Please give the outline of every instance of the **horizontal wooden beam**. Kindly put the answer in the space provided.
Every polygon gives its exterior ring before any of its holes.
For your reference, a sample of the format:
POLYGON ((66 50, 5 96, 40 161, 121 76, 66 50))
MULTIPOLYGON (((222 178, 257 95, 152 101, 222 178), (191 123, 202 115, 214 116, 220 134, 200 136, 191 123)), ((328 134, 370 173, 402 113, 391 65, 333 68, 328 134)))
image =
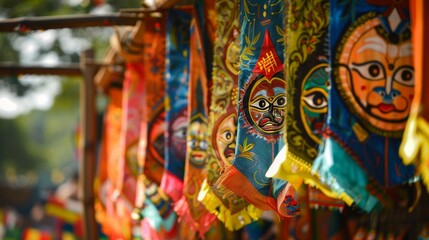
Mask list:
POLYGON ((0 63, 0 75, 5 75, 9 76, 25 74, 36 75, 58 75, 73 76, 77 76, 81 75, 81 70, 79 64, 57 65, 53 66, 33 65, 22 65, 11 63, 0 63))
POLYGON ((75 28, 92 27, 103 26, 126 25, 134 25, 141 17, 136 14, 112 13, 114 14, 98 15, 84 14, 72 15, 54 16, 32 17, 25 17, 0 20, 0 32, 24 32, 36 30, 58 29, 63 28, 75 28))
MULTIPOLYGON (((17 63, 4 62, 0 62, 0 75, 17 75, 21 74, 38 75, 67 75, 72 76, 77 75, 81 75, 81 67, 80 63, 74 63, 53 65, 49 66, 32 64, 33 65, 25 65, 17 63)), ((102 67, 115 66, 115 63, 98 62, 91 59, 85 60, 85 65, 95 67, 97 70, 102 67)))

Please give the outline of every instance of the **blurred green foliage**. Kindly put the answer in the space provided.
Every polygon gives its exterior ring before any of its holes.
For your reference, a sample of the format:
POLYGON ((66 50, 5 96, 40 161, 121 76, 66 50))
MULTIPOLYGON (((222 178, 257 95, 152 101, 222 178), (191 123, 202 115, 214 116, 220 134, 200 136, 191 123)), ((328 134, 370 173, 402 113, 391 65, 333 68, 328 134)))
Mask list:
MULTIPOLYGON (((79 122, 79 110, 80 84, 82 77, 61 77, 61 93, 56 96, 54 104, 51 109, 46 111, 34 110, 27 114, 21 115, 13 119, 0 119, 0 182, 4 181, 10 169, 15 173, 24 175, 29 172, 36 172, 40 175, 50 169, 63 169, 67 166, 77 165, 75 130, 79 122)), ((80 4, 74 4, 75 0, 0 0, 0 18, 13 18, 27 16, 43 16, 66 15, 89 13, 95 6, 96 0, 84 1, 80 4)), ((96 54, 96 59, 101 61, 109 44, 109 36, 112 30, 106 32, 106 28, 84 28, 72 30, 72 37, 81 38, 89 41, 96 54)), ((0 62, 19 62, 20 56, 19 50, 13 48, 12 43, 19 37, 25 37, 27 33, 0 33, 0 62)), ((17 96, 23 97, 34 89, 20 82, 17 76, 0 76, 0 88, 8 88, 17 96)), ((58 56, 61 62, 79 62, 79 53, 64 51, 57 39, 50 49, 44 49, 41 54, 54 51, 58 56)), ((124 0, 118 1, 110 0, 104 2, 109 4, 114 12, 122 8, 132 8, 141 6, 139 0, 124 0)))

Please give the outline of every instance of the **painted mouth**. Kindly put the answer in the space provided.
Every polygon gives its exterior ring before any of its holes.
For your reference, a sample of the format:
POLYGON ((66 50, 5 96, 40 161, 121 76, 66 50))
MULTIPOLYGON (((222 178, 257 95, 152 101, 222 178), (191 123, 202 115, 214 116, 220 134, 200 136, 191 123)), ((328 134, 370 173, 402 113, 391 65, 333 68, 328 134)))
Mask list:
POLYGON ((264 118, 259 121, 259 125, 261 128, 267 126, 280 126, 281 124, 281 122, 278 122, 272 121, 268 118, 264 118))
POLYGON ((192 156, 192 158, 197 159, 204 159, 204 154, 200 153, 193 153, 192 156))
POLYGON ((267 118, 263 118, 265 119, 261 119, 259 123, 259 124, 261 127, 265 126, 269 124, 273 124, 274 123, 267 118))
POLYGON ((396 111, 396 109, 394 105, 392 104, 386 104, 382 103, 377 106, 377 108, 383 113, 388 113, 394 111, 396 111))
POLYGON ((205 164, 205 159, 206 155, 200 151, 196 152, 194 152, 190 154, 191 158, 190 161, 193 166, 198 168, 202 168, 205 164))
POLYGON ((230 148, 228 148, 224 151, 224 155, 227 157, 228 157, 234 154, 234 150, 230 148))

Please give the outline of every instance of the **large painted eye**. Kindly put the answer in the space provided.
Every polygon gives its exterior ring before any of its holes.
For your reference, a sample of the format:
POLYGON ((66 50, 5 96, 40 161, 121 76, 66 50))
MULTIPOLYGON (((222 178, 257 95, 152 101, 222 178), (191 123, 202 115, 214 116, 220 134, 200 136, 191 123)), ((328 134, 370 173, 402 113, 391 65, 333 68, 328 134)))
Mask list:
POLYGON ((191 149, 195 149, 196 148, 198 143, 196 139, 192 139, 188 141, 188 145, 191 149))
POLYGON ((321 91, 312 91, 312 92, 304 96, 304 98, 303 98, 305 102, 310 108, 317 109, 322 109, 326 107, 328 103, 327 98, 321 91))
POLYGON ((412 67, 408 66, 403 66, 396 70, 393 76, 393 80, 401 84, 408 86, 414 86, 414 70, 412 67))
POLYGON ((225 143, 229 143, 228 144, 232 142, 234 137, 232 131, 228 130, 223 131, 220 135, 220 140, 225 143))
POLYGON ((203 140, 202 139, 199 143, 199 148, 202 150, 207 150, 208 145, 207 141, 203 140))
POLYGON ((225 131, 221 134, 221 135, 223 139, 230 140, 232 138, 232 134, 231 131, 227 130, 225 131))
POLYGON ((275 107, 282 108, 280 107, 285 107, 287 102, 286 96, 280 96, 278 97, 274 100, 273 105, 275 107))
POLYGON ((381 80, 385 78, 385 74, 383 65, 379 62, 377 61, 370 61, 361 64, 353 63, 352 66, 352 70, 356 71, 361 77, 367 80, 381 80))
POLYGON ((178 128, 174 130, 173 135, 174 137, 184 139, 186 138, 187 130, 187 126, 185 125, 186 126, 181 126, 178 128))
POLYGON ((254 100, 251 105, 251 106, 261 110, 267 110, 270 106, 270 102, 268 101, 264 98, 259 98, 255 100, 254 100))

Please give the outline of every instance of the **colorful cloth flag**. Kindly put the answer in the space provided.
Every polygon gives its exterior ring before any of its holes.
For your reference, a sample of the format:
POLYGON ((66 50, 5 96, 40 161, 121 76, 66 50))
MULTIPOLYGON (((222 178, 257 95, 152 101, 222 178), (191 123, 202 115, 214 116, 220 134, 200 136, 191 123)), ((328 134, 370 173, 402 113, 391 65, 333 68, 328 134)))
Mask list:
POLYGON ((118 32, 111 40, 111 44, 114 50, 118 52, 125 62, 125 68, 122 92, 121 123, 121 127, 119 135, 119 148, 117 152, 112 152, 107 169, 109 181, 101 189, 107 197, 106 204, 106 220, 116 230, 111 233, 120 235, 108 235, 114 237, 132 238, 132 229, 135 223, 131 218, 131 213, 134 207, 136 196, 136 184, 139 171, 137 159, 138 144, 140 132, 140 126, 144 104, 144 68, 142 60, 143 52, 143 47, 140 43, 144 29, 142 21, 139 21, 135 27, 126 29, 120 33, 118 32), (120 225, 114 226, 119 223, 114 219, 119 219, 120 225))
POLYGON ((191 230, 197 232, 202 239, 205 233, 210 229, 212 222, 216 219, 215 215, 211 214, 197 198, 200 191, 202 182, 206 177, 205 167, 207 158, 207 139, 208 95, 208 82, 206 72, 205 58, 200 28, 195 17, 191 20, 190 41, 190 61, 189 102, 188 108, 189 120, 189 125, 187 133, 187 142, 184 183, 183 196, 175 205, 175 210, 179 217, 179 221, 187 223, 191 230))
POLYGON ((175 215, 173 211, 167 209, 172 209, 171 202, 167 195, 163 194, 159 186, 162 177, 164 161, 164 121, 165 117, 164 104, 164 74, 165 52, 165 16, 156 18, 148 17, 144 18, 144 24, 137 24, 134 28, 134 34, 130 40, 126 41, 128 47, 138 47, 139 51, 133 52, 141 57, 132 58, 136 61, 132 63, 140 66, 142 71, 137 80, 143 85, 139 94, 141 100, 139 108, 133 108, 133 113, 139 117, 135 130, 139 131, 139 137, 133 151, 129 151, 127 155, 127 164, 131 167, 134 178, 135 176, 136 186, 134 190, 136 194, 133 211, 131 215, 136 223, 140 222, 142 232, 140 235, 149 237, 152 239, 159 238, 158 233, 162 225, 167 231, 171 229, 175 220, 175 215))
MULTIPOLYGON (((128 68, 124 81, 124 90, 111 88, 109 91, 109 103, 107 107, 104 122, 103 136, 102 145, 99 163, 99 177, 98 194, 97 209, 105 211, 97 211, 97 220, 101 223, 103 231, 113 237, 120 237, 129 238, 131 234, 131 220, 130 215, 135 195, 133 189, 135 189, 135 178, 130 176, 131 172, 130 168, 126 165, 124 156, 123 155, 125 150, 120 148, 125 147, 125 131, 124 126, 128 122, 124 122, 125 114, 130 110, 124 111, 124 108, 128 110, 128 100, 125 96, 130 97, 130 87, 134 70, 128 68), (127 191, 123 193, 118 188, 122 188, 125 183, 127 191)), ((138 136, 130 134, 128 136, 138 136)))
POLYGON ((145 176, 156 184, 160 185, 164 168, 164 143, 165 121, 165 109, 164 105, 165 91, 165 81, 164 77, 165 61, 165 51, 166 17, 164 13, 161 17, 149 17, 145 18, 145 28, 143 40, 142 42, 144 46, 143 51, 144 75, 145 78, 144 107, 140 130, 140 134, 138 154, 138 160, 142 168, 141 174, 145 176))
POLYGON ((235 157, 230 167, 226 168, 216 184, 220 187, 226 187, 258 208, 264 210, 272 210, 280 215, 287 216, 294 216, 299 213, 299 206, 294 199, 294 189, 290 184, 282 180, 267 178, 265 174, 277 154, 284 145, 283 137, 286 118, 286 85, 283 72, 284 32, 284 1, 257 1, 241 0, 240 5, 240 20, 241 24, 240 35, 240 61, 238 81, 239 92, 238 103, 238 123, 237 142, 235 152, 235 157))
POLYGON ((122 126, 120 140, 120 155, 119 157, 123 159, 120 163, 118 169, 110 169, 110 171, 119 171, 120 177, 115 185, 115 191, 119 191, 114 195, 118 194, 125 195, 130 203, 134 204, 136 193, 136 180, 138 173, 137 153, 140 130, 141 115, 144 101, 143 94, 144 96, 144 69, 142 63, 130 62, 126 64, 125 78, 124 81, 123 98, 122 105, 123 103, 122 126), (126 183, 131 185, 125 187, 126 183))
MULTIPOLYGON (((125 238, 129 237, 131 228, 129 214, 118 215, 114 208, 113 189, 113 183, 118 181, 119 176, 118 171, 113 171, 113 169, 119 169, 118 164, 120 163, 119 158, 119 144, 122 125, 122 89, 111 88, 108 90, 109 102, 105 111, 102 134, 101 146, 96 183, 96 190, 97 194, 96 203, 96 219, 100 224, 103 232, 112 237, 125 238)), ((122 206, 120 203, 118 209, 122 206)))
POLYGON ((188 114, 187 110, 188 104, 189 61, 189 46, 191 14, 181 10, 170 10, 167 17, 166 62, 166 71, 165 75, 166 81, 166 96, 165 101, 166 117, 165 148, 164 152, 165 164, 161 185, 162 190, 176 202, 181 198, 183 190, 184 170, 186 154, 186 137, 188 125, 188 114))
POLYGON ((332 69, 329 97, 326 136, 320 155, 313 164, 313 170, 321 176, 323 182, 329 185, 334 192, 342 194, 342 198, 348 205, 352 202, 365 211, 371 211, 380 203, 386 206, 390 201, 384 189, 415 180, 415 167, 405 166, 399 157, 398 152, 402 134, 407 120, 414 92, 414 73, 412 60, 413 56, 407 1, 360 1, 356 2, 348 1, 330 1, 330 65, 332 69))
POLYGON ((122 228, 127 235, 131 236, 133 223, 131 217, 131 213, 135 205, 138 171, 137 154, 139 134, 140 132, 141 112, 143 108, 144 81, 143 83, 144 69, 142 63, 138 62, 126 62, 125 78, 123 83, 122 106, 123 111, 122 118, 122 125, 120 136, 120 146, 118 159, 115 160, 119 162, 118 167, 109 169, 109 171, 118 171, 119 177, 108 190, 108 194, 112 200, 107 209, 108 214, 113 211, 121 217, 121 221, 129 226, 129 229, 122 228))
POLYGON ((411 106, 410 116, 406 126, 402 142, 400 148, 400 155, 405 165, 414 164, 422 178, 429 192, 429 112, 427 109, 429 105, 429 96, 424 94, 424 90, 429 88, 428 82, 423 80, 428 78, 429 61, 427 58, 429 51, 427 44, 429 40, 429 31, 428 27, 429 19, 429 4, 421 0, 410 0, 411 12, 411 24, 413 36, 412 38, 414 53, 414 67, 415 77, 414 81, 415 87, 414 97, 411 106))
MULTIPOLYGON (((307 184, 316 185, 330 196, 337 197, 327 186, 319 181, 317 174, 312 173, 312 164, 318 153, 318 146, 321 141, 323 128, 328 107, 328 88, 330 83, 329 79, 328 44, 329 8, 329 1, 325 0, 302 1, 288 1, 287 26, 285 37, 286 45, 286 66, 285 76, 287 84, 288 101, 287 108, 286 145, 267 172, 267 176, 284 179, 291 183, 296 189, 305 181, 307 184)), ((336 206, 339 201, 332 199, 336 206)))
POLYGON ((208 136, 207 163, 206 165, 207 177, 203 183, 198 198, 210 212, 216 215, 220 221, 224 223, 227 229, 232 230, 237 230, 257 219, 262 213, 262 211, 249 204, 242 198, 230 191, 225 192, 214 185, 223 170, 230 165, 234 157, 237 131, 237 111, 236 111, 238 83, 239 41, 239 0, 233 2, 226 0, 221 0, 216 3, 217 12, 220 14, 217 17, 217 36, 214 47, 214 55, 212 76, 213 82, 210 110, 208 125, 208 136))

